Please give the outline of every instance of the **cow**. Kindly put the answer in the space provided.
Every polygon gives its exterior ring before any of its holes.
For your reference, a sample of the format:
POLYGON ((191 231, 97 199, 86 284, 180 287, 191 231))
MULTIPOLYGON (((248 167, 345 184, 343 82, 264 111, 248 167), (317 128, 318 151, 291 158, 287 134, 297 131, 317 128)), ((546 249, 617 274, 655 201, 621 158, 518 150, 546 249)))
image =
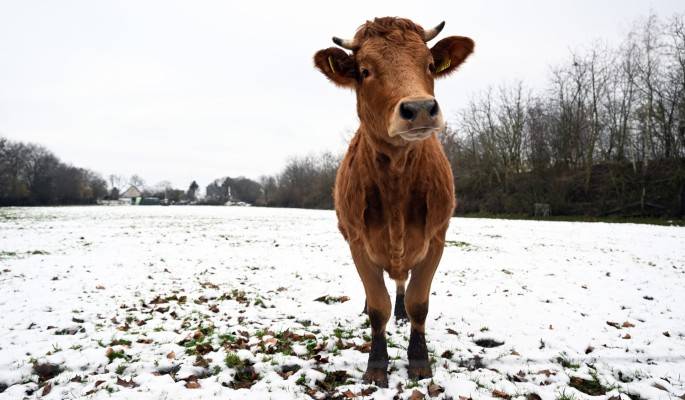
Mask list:
POLYGON ((434 96, 434 79, 449 75, 473 52, 474 42, 468 37, 453 36, 442 39, 429 49, 426 43, 435 38, 444 27, 444 22, 427 31, 407 18, 384 17, 368 21, 359 28, 352 39, 332 38, 337 46, 318 51, 314 57, 314 65, 334 84, 355 90, 360 124, 338 169, 334 189, 334 199, 339 229, 349 246, 353 260, 364 287, 372 340, 364 381, 382 387, 388 386, 388 357, 385 329, 391 315, 391 302, 384 280, 384 271, 395 281, 397 289, 394 314, 397 319, 410 319, 411 327, 408 349, 408 375, 412 380, 432 377, 425 337, 425 323, 428 311, 431 282, 442 255, 449 221, 456 205, 452 172, 437 135, 445 128, 440 106, 434 96))

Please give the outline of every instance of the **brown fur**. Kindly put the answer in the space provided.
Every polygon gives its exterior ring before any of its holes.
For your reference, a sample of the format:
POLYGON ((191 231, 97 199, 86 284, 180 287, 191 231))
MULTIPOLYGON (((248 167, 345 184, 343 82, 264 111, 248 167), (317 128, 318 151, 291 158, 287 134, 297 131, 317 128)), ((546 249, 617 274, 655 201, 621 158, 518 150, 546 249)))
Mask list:
MULTIPOLYGON (((358 47, 351 55, 337 48, 322 49, 315 56, 315 65, 332 81, 338 85, 355 89, 357 97, 357 110, 361 123, 338 170, 334 192, 335 207, 341 233, 349 244, 354 261, 365 288, 369 313, 373 318, 372 330, 375 346, 386 346, 376 337, 384 337, 385 326, 390 316, 390 299, 383 281, 383 270, 396 280, 412 322, 412 331, 419 335, 409 353, 423 355, 424 339, 423 335, 431 281, 443 251, 445 234, 455 206, 452 171, 436 134, 419 141, 407 141, 400 137, 388 135, 389 124, 398 103, 404 98, 434 96, 434 78, 451 73, 473 51, 473 41, 463 37, 447 37, 430 50, 423 41, 423 28, 406 19, 394 18, 378 18, 362 25, 354 36, 358 47), (436 72, 436 65, 446 65, 446 59, 450 66, 436 72), (405 295, 404 285, 411 271, 411 279, 405 295)), ((382 357, 372 355, 369 359, 368 378, 380 384, 384 381, 373 368, 382 357)), ((413 364, 415 376, 425 375, 425 359, 413 364)))

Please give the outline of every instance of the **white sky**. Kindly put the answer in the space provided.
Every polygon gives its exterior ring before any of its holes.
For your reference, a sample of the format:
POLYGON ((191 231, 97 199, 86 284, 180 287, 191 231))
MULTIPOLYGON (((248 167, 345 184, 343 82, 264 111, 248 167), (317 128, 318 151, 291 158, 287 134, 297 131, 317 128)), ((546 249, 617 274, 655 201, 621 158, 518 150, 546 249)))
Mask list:
POLYGON ((636 18, 647 15, 651 9, 663 18, 685 11, 685 3, 676 0, 484 1, 320 1, 305 3, 286 1, 60 1, 0 0, 0 136, 46 145, 64 161, 104 174, 142 175, 150 185, 165 179, 184 190, 194 178, 203 187, 215 178, 228 175, 253 177, 278 172, 289 157, 328 150, 342 152, 357 123, 353 92, 334 87, 313 68, 311 58, 318 49, 333 46, 330 36, 351 36, 361 23, 376 16, 405 16, 426 27, 445 20, 447 25, 438 39, 448 35, 468 35, 476 41, 476 52, 456 74, 436 84, 436 95, 449 119, 477 90, 520 79, 533 88, 545 85, 550 65, 566 60, 569 50, 583 48, 599 38, 613 45, 623 38, 636 18))

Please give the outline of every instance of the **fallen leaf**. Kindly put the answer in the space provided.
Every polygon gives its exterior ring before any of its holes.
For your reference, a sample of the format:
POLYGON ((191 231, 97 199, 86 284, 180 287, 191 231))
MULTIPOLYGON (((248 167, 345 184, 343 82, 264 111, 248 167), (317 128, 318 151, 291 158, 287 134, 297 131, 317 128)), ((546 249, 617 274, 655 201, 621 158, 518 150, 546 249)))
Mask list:
POLYGON ((511 396, 505 392, 496 389, 492 391, 492 396, 495 397, 504 399, 508 399, 507 400, 511 398, 511 396))
POLYGON ((635 325, 627 321, 625 321, 622 325, 623 328, 630 328, 635 327, 635 325))
POLYGON ((430 397, 437 397, 439 394, 444 392, 446 390, 441 386, 437 384, 433 383, 428 386, 428 393, 430 397))
POLYGON ((185 386, 186 388, 191 389, 197 389, 201 387, 200 383, 196 381, 188 381, 185 386))
POLYGON ((408 399, 411 400, 421 400, 425 399, 425 395, 421 392, 415 389, 414 389, 412 393, 408 399))
POLYGON ((117 376, 117 380, 116 384, 121 386, 129 388, 133 388, 139 386, 134 382, 133 382, 132 378, 128 381, 126 381, 118 377, 117 376))
POLYGON ((42 396, 45 396, 50 393, 52 388, 52 384, 51 382, 47 382, 47 384, 43 387, 42 396))
POLYGON ((174 351, 169 352, 166 356, 169 359, 174 359, 176 356, 174 351))
POLYGON ((624 339, 631 339, 631 335, 630 334, 626 334, 621 338, 624 339))

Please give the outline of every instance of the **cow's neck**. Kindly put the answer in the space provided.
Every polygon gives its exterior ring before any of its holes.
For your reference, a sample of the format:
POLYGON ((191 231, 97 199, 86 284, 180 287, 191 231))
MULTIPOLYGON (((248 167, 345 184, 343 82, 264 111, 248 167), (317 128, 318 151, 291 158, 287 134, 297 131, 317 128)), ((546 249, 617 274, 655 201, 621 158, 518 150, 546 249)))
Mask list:
POLYGON ((408 175, 412 173, 411 168, 415 161, 416 157, 420 152, 424 145, 423 141, 419 142, 413 142, 405 146, 396 146, 376 138, 378 137, 363 131, 362 127, 362 141, 364 146, 368 148, 364 153, 370 158, 366 161, 370 164, 372 174, 376 179, 387 183, 396 179, 406 179, 408 175))

